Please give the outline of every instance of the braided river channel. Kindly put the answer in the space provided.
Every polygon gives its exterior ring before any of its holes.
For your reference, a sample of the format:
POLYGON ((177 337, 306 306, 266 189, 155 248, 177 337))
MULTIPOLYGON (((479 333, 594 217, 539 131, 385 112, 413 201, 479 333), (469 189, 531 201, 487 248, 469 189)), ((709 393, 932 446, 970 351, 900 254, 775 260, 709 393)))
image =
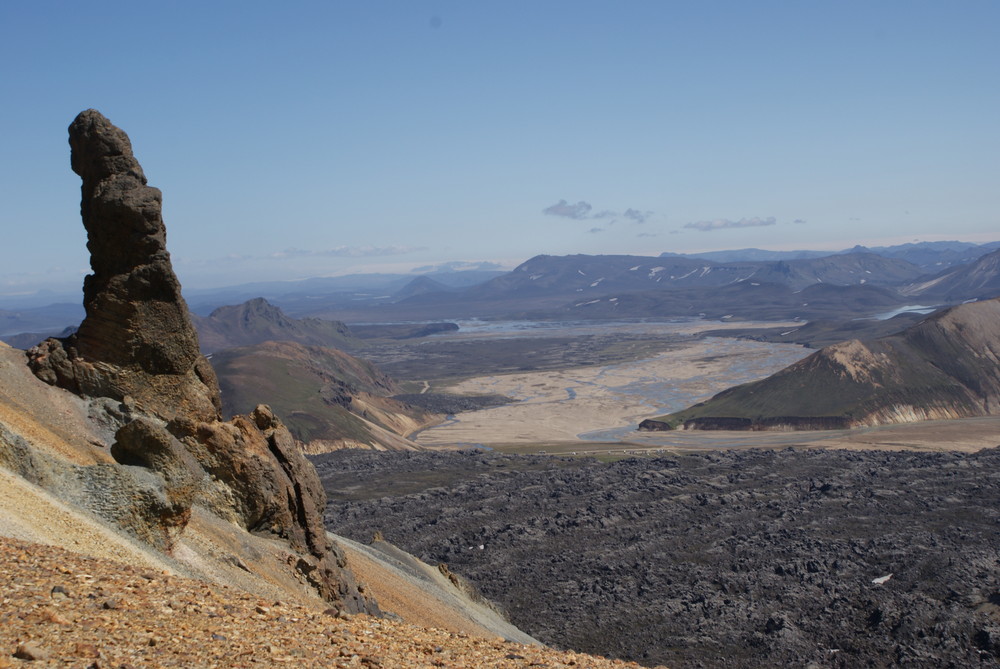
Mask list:
POLYGON ((664 335, 664 350, 650 357, 616 364, 583 366, 554 370, 495 374, 468 379, 448 388, 448 392, 467 394, 502 394, 516 401, 500 407, 462 413, 420 433, 416 442, 426 446, 482 446, 538 443, 631 441, 644 433, 635 432, 639 421, 685 408, 731 386, 763 378, 814 352, 793 344, 778 344, 715 336, 701 337, 698 333, 727 326, 716 322, 693 321, 674 323, 573 324, 557 329, 548 324, 536 329, 526 322, 507 327, 493 323, 488 330, 462 325, 468 336, 507 338, 521 336, 544 336, 543 332, 589 334, 618 327, 622 332, 664 335))

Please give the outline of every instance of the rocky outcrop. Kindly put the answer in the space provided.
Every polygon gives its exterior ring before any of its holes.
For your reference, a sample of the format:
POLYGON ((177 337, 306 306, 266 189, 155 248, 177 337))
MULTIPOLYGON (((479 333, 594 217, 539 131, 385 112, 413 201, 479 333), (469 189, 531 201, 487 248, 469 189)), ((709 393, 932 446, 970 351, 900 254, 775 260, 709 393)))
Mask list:
POLYGON ((314 471, 287 428, 264 405, 227 423, 220 420, 221 397, 214 372, 199 350, 198 340, 165 247, 165 228, 160 214, 161 192, 148 186, 126 135, 93 109, 81 113, 69 128, 73 168, 83 179, 81 212, 87 232, 93 272, 84 283, 86 317, 76 333, 64 339, 49 339, 28 352, 30 369, 42 380, 94 399, 95 422, 116 428, 109 455, 117 462, 72 469, 81 482, 73 488, 80 504, 157 548, 169 551, 188 523, 196 505, 257 534, 284 539, 292 552, 286 565, 321 596, 350 611, 379 612, 376 604, 361 596, 341 552, 327 536, 321 517, 327 499, 314 471))
POLYGON ((290 433, 266 406, 260 405, 249 415, 235 417, 231 422, 200 422, 184 418, 172 420, 163 432, 170 438, 176 438, 197 461, 212 482, 204 500, 217 514, 229 518, 252 532, 274 535, 284 539, 299 554, 292 565, 312 587, 328 600, 341 602, 352 611, 374 610, 374 604, 361 597, 350 575, 344 571, 346 564, 342 551, 327 537, 322 515, 326 497, 313 466, 305 459, 290 433))
POLYGON ((219 419, 220 399, 214 372, 199 351, 197 337, 166 249, 166 232, 161 213, 162 196, 158 189, 148 186, 143 170, 133 155, 129 137, 94 109, 80 113, 69 128, 72 168, 82 179, 81 213, 87 233, 93 273, 83 282, 86 316, 76 333, 65 339, 49 339, 29 352, 30 364, 40 379, 84 395, 123 399, 130 396, 146 410, 168 420, 177 415, 194 415, 203 420, 219 419))

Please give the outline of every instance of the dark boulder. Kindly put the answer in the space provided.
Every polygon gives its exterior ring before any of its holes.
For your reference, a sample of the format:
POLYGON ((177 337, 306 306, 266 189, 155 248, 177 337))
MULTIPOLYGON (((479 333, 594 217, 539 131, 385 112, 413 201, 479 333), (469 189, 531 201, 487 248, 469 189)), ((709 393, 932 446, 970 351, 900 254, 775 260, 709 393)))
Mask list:
POLYGON ((669 423, 652 419, 645 419, 639 423, 638 430, 643 431, 669 431, 673 429, 669 423))

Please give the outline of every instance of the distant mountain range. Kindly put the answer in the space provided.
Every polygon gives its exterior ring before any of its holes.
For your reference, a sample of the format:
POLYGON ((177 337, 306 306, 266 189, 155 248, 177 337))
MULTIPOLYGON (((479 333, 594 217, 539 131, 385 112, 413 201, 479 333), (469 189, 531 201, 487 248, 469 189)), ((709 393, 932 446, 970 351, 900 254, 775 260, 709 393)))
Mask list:
POLYGON ((919 266, 929 272, 936 272, 949 267, 970 263, 987 254, 1000 249, 1000 241, 978 244, 955 241, 942 241, 940 242, 920 242, 884 247, 870 247, 857 246, 847 252, 870 252, 890 258, 902 259, 919 266))
POLYGON ((476 315, 532 318, 604 319, 658 317, 689 317, 757 319, 809 319, 821 315, 839 317, 873 314, 903 304, 903 297, 894 290, 922 277, 921 269, 905 261, 858 253, 797 260, 716 262, 682 257, 657 258, 645 256, 537 256, 505 275, 465 290, 415 295, 392 306, 393 313, 436 318, 476 315))
POLYGON ((7 337, 20 333, 31 332, 56 333, 60 332, 70 325, 77 325, 85 315, 81 300, 74 303, 56 303, 45 306, 7 310, 0 309, 0 336, 7 337))
POLYGON ((287 312, 299 315, 305 311, 342 306, 351 306, 358 303, 373 304, 391 301, 407 294, 409 283, 427 280, 438 290, 460 289, 479 284, 507 273, 498 269, 434 270, 424 274, 369 273, 329 277, 319 277, 293 281, 260 282, 229 287, 184 291, 193 313, 207 314, 218 306, 239 303, 261 296, 286 308, 287 312))
MULTIPOLYGON (((838 319, 870 316, 920 300, 929 306, 1000 296, 1000 251, 989 252, 967 265, 958 265, 933 275, 907 260, 856 251, 819 257, 776 260, 737 260, 725 262, 679 256, 536 256, 509 273, 473 287, 445 292, 422 292, 379 309, 402 317, 455 318, 474 315, 491 317, 598 319, 660 317, 690 317, 754 319, 838 319)), ((351 317, 363 318, 361 309, 351 317)))
MULTIPOLYGON (((242 285, 224 289, 184 291, 193 312, 217 321, 226 313, 212 314, 217 308, 264 296, 291 318, 316 317, 330 322, 377 323, 475 317, 502 318, 563 318, 724 317, 755 319, 833 319, 874 315, 884 308, 914 303, 915 298, 925 305, 943 305, 1000 295, 1000 243, 928 242, 869 249, 860 246, 833 254, 816 251, 780 252, 750 249, 687 255, 666 253, 660 256, 599 255, 535 256, 508 273, 490 269, 434 272, 422 275, 374 274, 242 285), (799 292, 827 286, 850 289, 812 295, 799 292)), ((23 339, 8 338, 20 332, 38 333, 39 339, 60 333, 66 326, 80 321, 80 306, 70 304, 34 309, 0 310, 0 327, 13 345, 23 345, 23 339)), ((227 340, 226 327, 205 326, 207 351, 216 348, 215 339, 227 340)), ((301 332, 290 339, 309 344, 322 343, 301 332)))
POLYGON ((905 261, 884 258, 873 254, 850 254, 807 259, 774 261, 734 261, 722 263, 682 257, 654 258, 639 256, 538 256, 524 263, 507 275, 493 279, 468 291, 486 297, 497 294, 521 293, 527 296, 540 293, 593 294, 622 291, 673 290, 687 288, 715 288, 745 282, 752 284, 774 283, 799 290, 815 283, 830 283, 836 285, 898 285, 912 280, 924 274, 920 268, 905 261))
POLYGON ((717 262, 795 260, 853 253, 871 253, 885 257, 903 260, 918 266, 926 272, 936 272, 955 265, 970 263, 986 253, 1000 249, 1000 242, 991 242, 983 244, 955 241, 942 241, 940 242, 919 242, 892 246, 874 247, 857 246, 837 252, 805 250, 787 251, 774 251, 752 248, 688 254, 683 254, 664 252, 660 257, 683 257, 705 259, 717 262))
POLYGON ((699 429, 750 430, 833 429, 937 419, 1000 415, 1000 298, 956 306, 936 313, 897 334, 866 341, 852 340, 831 345, 763 380, 728 389, 705 402, 653 421, 645 421, 641 429, 699 429))

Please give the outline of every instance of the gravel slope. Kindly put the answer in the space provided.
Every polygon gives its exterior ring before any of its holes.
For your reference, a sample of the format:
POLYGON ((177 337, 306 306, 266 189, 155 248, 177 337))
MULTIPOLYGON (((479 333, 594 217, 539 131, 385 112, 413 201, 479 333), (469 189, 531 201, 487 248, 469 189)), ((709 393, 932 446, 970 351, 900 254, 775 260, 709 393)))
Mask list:
POLYGON ((248 593, 196 580, 182 579, 160 571, 82 556, 53 547, 0 538, 0 668, 28 666, 55 667, 220 667, 281 666, 414 668, 419 667, 517 668, 530 666, 611 668, 636 666, 621 662, 427 628, 363 616, 343 618, 295 604, 261 599, 248 593))

